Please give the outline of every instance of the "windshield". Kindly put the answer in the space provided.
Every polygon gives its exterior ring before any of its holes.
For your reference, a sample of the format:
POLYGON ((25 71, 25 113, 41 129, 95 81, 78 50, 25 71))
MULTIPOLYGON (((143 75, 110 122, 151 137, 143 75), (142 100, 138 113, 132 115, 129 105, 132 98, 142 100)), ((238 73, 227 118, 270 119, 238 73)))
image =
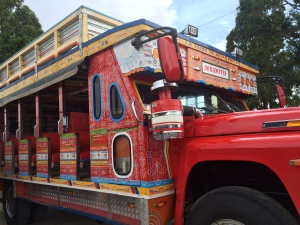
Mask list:
MULTIPOLYGON (((201 110, 202 114, 212 114, 227 113, 237 111, 242 111, 246 110, 239 102, 233 99, 225 92, 221 92, 213 91, 197 86, 185 85, 179 84, 178 90, 172 93, 172 98, 180 100, 183 106, 187 106, 194 107, 201 110)), ((150 111, 150 106, 151 102, 158 100, 158 96, 150 93, 150 86, 138 83, 135 83, 141 99, 145 107, 150 111)))

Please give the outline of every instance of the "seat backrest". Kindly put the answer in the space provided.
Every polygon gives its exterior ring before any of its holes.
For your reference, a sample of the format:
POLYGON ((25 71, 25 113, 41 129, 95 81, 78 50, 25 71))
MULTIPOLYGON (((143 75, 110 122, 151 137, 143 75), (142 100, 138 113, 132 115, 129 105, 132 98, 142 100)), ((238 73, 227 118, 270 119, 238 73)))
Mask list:
POLYGON ((68 128, 71 130, 77 130, 88 131, 89 129, 89 114, 87 113, 75 112, 72 112, 68 113, 68 128))
POLYGON ((36 140, 34 136, 24 136, 24 139, 30 140, 31 146, 31 153, 34 154, 36 153, 36 140))
POLYGON ((14 143, 15 149, 15 155, 18 155, 18 151, 19 147, 18 140, 14 137, 12 138, 10 138, 9 141, 12 141, 14 143))
POLYGON ((43 133, 42 135, 43 137, 47 137, 50 138, 51 142, 51 148, 52 154, 55 153, 59 153, 60 147, 60 141, 58 133, 54 132, 56 133, 43 133))
POLYGON ((72 132, 79 134, 77 135, 79 135, 79 151, 82 152, 86 151, 90 151, 90 142, 89 131, 76 130, 72 132))

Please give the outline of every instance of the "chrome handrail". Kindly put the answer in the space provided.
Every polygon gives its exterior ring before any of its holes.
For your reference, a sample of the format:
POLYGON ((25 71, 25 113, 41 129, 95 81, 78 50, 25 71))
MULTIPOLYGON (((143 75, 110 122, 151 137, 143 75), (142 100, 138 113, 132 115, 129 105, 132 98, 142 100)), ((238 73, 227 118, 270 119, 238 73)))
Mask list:
POLYGON ((135 100, 133 97, 132 101, 131 106, 135 117, 137 121, 141 123, 143 121, 139 119, 137 115, 136 110, 134 104, 135 100))

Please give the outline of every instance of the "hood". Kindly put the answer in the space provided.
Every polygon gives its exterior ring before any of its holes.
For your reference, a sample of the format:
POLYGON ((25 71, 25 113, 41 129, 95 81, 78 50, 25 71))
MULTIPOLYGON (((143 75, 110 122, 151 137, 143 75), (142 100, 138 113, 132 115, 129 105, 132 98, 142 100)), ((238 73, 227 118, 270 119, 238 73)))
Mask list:
POLYGON ((194 120, 194 136, 204 136, 227 135, 241 134, 252 133, 263 133, 268 132, 283 131, 300 130, 300 107, 293 107, 289 108, 272 109, 242 112, 236 112, 224 114, 212 115, 204 116, 204 118, 194 120), (287 128, 286 124, 293 126, 287 128), (291 120, 293 122, 286 123, 291 120))

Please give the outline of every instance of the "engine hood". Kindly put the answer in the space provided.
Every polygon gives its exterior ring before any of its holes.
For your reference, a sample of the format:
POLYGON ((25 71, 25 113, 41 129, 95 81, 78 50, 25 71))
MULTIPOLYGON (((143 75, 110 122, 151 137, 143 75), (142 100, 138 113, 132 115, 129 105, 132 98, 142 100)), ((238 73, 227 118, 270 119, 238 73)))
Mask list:
POLYGON ((242 112, 236 112, 224 114, 212 115, 204 116, 203 118, 195 120, 194 129, 194 136, 204 136, 227 135, 232 135, 237 134, 270 132, 279 131, 283 131, 300 130, 300 107, 293 107, 289 108, 272 109, 242 112), (297 124, 292 127, 286 127, 285 125, 287 121, 294 121, 298 120, 297 124))

